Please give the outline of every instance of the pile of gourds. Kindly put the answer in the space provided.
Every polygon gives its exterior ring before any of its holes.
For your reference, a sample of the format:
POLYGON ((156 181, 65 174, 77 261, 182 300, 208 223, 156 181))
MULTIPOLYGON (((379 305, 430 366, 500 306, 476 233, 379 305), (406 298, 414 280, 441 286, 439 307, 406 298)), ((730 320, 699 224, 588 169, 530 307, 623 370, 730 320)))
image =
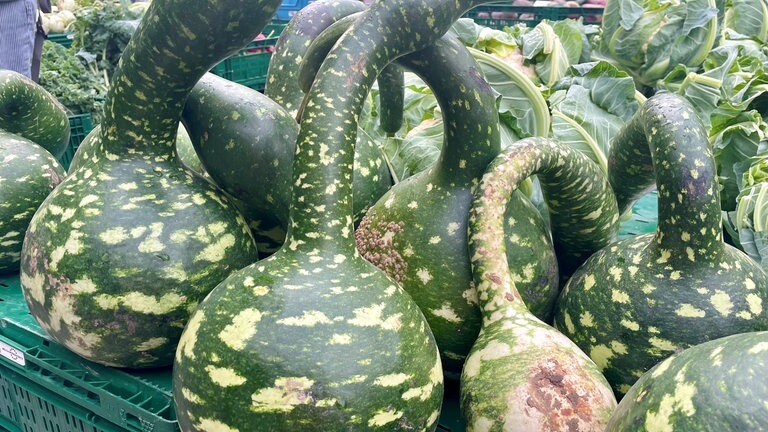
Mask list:
MULTIPOLYGON (((546 138, 525 138, 501 152, 495 96, 469 51, 445 31, 465 12, 482 0, 386 0, 367 6, 352 0, 318 0, 297 14, 282 33, 271 65, 265 95, 204 73, 254 37, 275 13, 279 0, 155 0, 123 55, 107 96, 103 123, 83 143, 67 178, 54 162, 24 164, 38 170, 24 176, 49 181, 49 191, 34 200, 35 215, 20 228, 0 224, 0 272, 20 268, 21 284, 31 312, 52 339, 88 359, 108 366, 142 368, 173 364, 176 411, 182 431, 436 430, 440 414, 444 379, 460 379, 462 410, 469 431, 606 430, 753 430, 766 425, 765 388, 732 372, 736 363, 764 363, 766 348, 768 276, 744 254, 722 242, 715 167, 701 122, 685 100, 665 93, 650 98, 613 141, 608 176, 580 152, 546 138), (376 79, 382 91, 382 128, 390 132, 400 128, 404 69, 418 74, 436 93, 446 129, 441 157, 433 167, 394 186, 374 144, 358 137, 357 119, 376 79), (620 215, 654 183, 659 194, 658 232, 616 242, 620 215), (549 224, 516 188, 535 174, 548 207, 549 224), (196 151, 191 159, 176 145, 180 120, 185 124, 196 151), (676 353, 693 347, 707 355, 676 353), (729 402, 711 399, 710 389, 729 402), (568 280, 561 294, 558 280, 568 280)), ((21 145, 44 152, 4 118, 55 117, 56 113, 15 105, 2 97, 9 82, 35 93, 35 86, 5 73, 0 81, 0 212, 19 203, 24 191, 5 192, 21 145)))

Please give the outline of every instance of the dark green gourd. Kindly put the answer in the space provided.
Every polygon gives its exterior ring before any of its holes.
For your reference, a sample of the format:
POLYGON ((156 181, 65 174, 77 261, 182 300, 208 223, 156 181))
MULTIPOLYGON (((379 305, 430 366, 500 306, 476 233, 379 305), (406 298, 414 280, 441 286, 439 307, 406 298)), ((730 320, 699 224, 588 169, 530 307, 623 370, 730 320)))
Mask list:
POLYGON ((70 130, 68 118, 63 106, 49 93, 39 85, 21 74, 8 70, 0 70, 0 129, 27 139, 41 146, 57 158, 63 154, 69 144, 70 130))
POLYGON ((290 230, 285 244, 277 253, 230 276, 203 301, 191 320, 180 342, 174 367, 174 392, 179 422, 183 430, 296 431, 385 431, 402 430, 433 431, 437 425, 442 395, 442 367, 434 341, 419 308, 397 284, 365 260, 356 252, 352 219, 351 184, 353 153, 359 112, 378 73, 394 58, 434 43, 463 12, 473 5, 469 2, 406 0, 375 2, 336 45, 317 76, 302 118, 294 167, 290 230))
POLYGON ((616 404, 611 388, 596 366, 573 342, 529 312, 516 288, 510 273, 504 234, 506 208, 513 193, 527 177, 537 174, 544 187, 545 197, 561 215, 560 224, 581 235, 577 248, 582 250, 611 239, 618 227, 618 215, 615 199, 605 176, 598 166, 581 153, 557 142, 541 138, 528 138, 511 145, 491 163, 475 193, 469 220, 469 244, 473 274, 483 318, 483 326, 463 369, 461 383, 462 411, 467 420, 467 431, 603 431, 616 404))
POLYGON ((474 287, 470 286, 471 277, 466 241, 466 222, 471 196, 472 183, 480 177, 488 164, 499 152, 498 116, 491 87, 485 82, 476 63, 465 48, 454 40, 440 49, 426 50, 417 56, 401 59, 400 63, 420 75, 432 89, 442 109, 446 127, 444 148, 438 163, 429 169, 396 185, 365 215, 356 233, 358 248, 364 257, 386 272, 409 292, 424 313, 436 338, 446 370, 459 372, 464 359, 479 331, 480 319, 474 287))
MULTIPOLYGON (((442 155, 436 165, 396 185, 369 210, 357 230, 358 247, 363 256, 385 271, 406 289, 422 309, 435 335, 446 371, 458 374, 480 328, 481 319, 471 275, 465 232, 472 188, 482 175, 487 165, 499 152, 498 115, 493 91, 483 78, 476 62, 464 47, 454 46, 431 55, 402 59, 398 62, 420 75, 433 90, 442 109, 446 128, 442 155)), ((509 216, 510 224, 517 224, 515 239, 526 246, 544 250, 550 259, 526 255, 531 285, 548 287, 548 313, 557 293, 556 272, 548 268, 535 267, 540 261, 554 266, 555 260, 548 234, 540 217, 533 207, 520 202, 521 196, 516 194, 513 207, 517 213, 509 216), (539 231, 519 229, 538 227, 539 231), (542 244, 550 248, 539 248, 542 244)))
POLYGON ((768 332, 749 332, 725 337, 694 346, 670 357, 651 369, 638 380, 622 400, 609 422, 606 430, 610 432, 640 432, 663 431, 688 432, 761 431, 768 429, 768 383, 765 378, 765 372, 768 361, 768 332))
POLYGON ((64 178, 65 171, 52 155, 40 146, 31 141, 14 134, 0 130, 0 274, 17 272, 19 268, 20 255, 25 232, 35 212, 43 201, 64 178))
POLYGON ((623 394, 647 370, 671 354, 696 344, 735 333, 768 329, 768 317, 765 306, 768 278, 762 269, 742 252, 724 243, 721 238, 720 202, 714 162, 704 127, 689 103, 677 95, 660 94, 649 98, 616 138, 609 159, 609 178, 635 179, 639 190, 647 186, 640 167, 622 161, 652 161, 658 193, 658 229, 655 233, 622 240, 597 252, 575 272, 559 299, 555 319, 556 326, 579 345, 599 366, 617 394, 623 394))
POLYGON ((271 99, 285 108, 296 119, 304 97, 304 93, 300 87, 299 74, 302 58, 312 41, 329 26, 338 20, 355 13, 363 11, 366 7, 363 2, 356 0, 317 0, 296 12, 281 33, 270 61, 264 93, 271 99))
POLYGON ((207 69, 246 43, 265 26, 280 1, 272 0, 256 2, 155 0, 123 54, 107 96, 98 149, 89 163, 72 173, 47 199, 33 218, 23 244, 21 283, 31 313, 53 339, 84 357, 103 364, 136 368, 170 364, 184 325, 201 299, 230 273, 251 263, 258 257, 245 220, 210 183, 191 174, 178 163, 174 151, 180 115, 188 93, 207 69))
POLYGON ((194 87, 185 104, 181 120, 189 132, 194 148, 205 170, 220 188, 242 202, 244 215, 251 227, 261 252, 265 254, 273 252, 282 244, 287 226, 292 166, 299 126, 291 115, 279 105, 261 93, 212 74, 206 74, 194 87))
MULTIPOLYGON (((515 192, 508 207, 507 227, 505 231, 508 245, 513 245, 515 250, 524 252, 512 254, 508 257, 513 277, 527 305, 534 314, 546 321, 551 320, 553 306, 559 290, 557 261, 548 229, 543 219, 527 198, 519 192, 515 192)), ((395 133, 402 125, 402 108, 403 92, 401 66, 394 63, 388 66, 379 77, 381 107, 381 128, 386 132, 395 133)), ((310 45, 304 57, 300 74, 303 89, 308 89, 325 56, 344 29, 349 27, 357 15, 352 15, 337 21, 320 34, 310 45)), ((387 256, 389 243, 366 243, 364 251, 368 258, 377 262, 387 256)), ((467 319, 468 326, 476 328, 467 332, 466 349, 468 350, 479 328, 479 313, 474 313, 477 319, 467 319)), ((395 243, 395 247, 408 256, 408 247, 395 243)), ((385 271, 390 271, 390 276, 397 277, 393 269, 384 264, 385 271)), ((456 332, 450 329, 445 332, 452 339, 456 332)), ((468 258, 463 268, 468 272, 468 258)), ((457 137, 455 141, 460 142, 465 137, 457 137)), ((438 335, 439 342, 443 339, 438 335)))

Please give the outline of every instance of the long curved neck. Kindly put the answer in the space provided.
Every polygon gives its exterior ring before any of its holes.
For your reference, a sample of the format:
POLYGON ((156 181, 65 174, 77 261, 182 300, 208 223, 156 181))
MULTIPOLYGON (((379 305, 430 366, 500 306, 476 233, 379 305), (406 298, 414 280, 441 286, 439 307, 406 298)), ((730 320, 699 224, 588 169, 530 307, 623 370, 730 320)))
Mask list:
POLYGON ((538 175, 541 182, 551 185, 553 192, 545 195, 548 205, 559 213, 559 224, 568 231, 574 233, 573 240, 566 244, 573 249, 564 251, 570 255, 580 255, 592 247, 592 253, 609 243, 618 229, 618 211, 607 180, 598 166, 578 151, 544 138, 526 138, 509 147, 490 164, 475 195, 470 214, 470 228, 469 243, 473 272, 482 311, 486 320, 494 321, 506 313, 510 305, 517 310, 525 307, 510 275, 504 231, 504 223, 506 208, 512 194, 524 180, 532 175, 538 175))
POLYGON ((166 158, 172 158, 178 124, 185 99, 197 81, 215 64, 248 43, 269 21, 279 5, 281 0, 155 0, 123 53, 112 80, 106 99, 102 132, 104 149, 109 153, 120 154, 131 150, 166 158))
POLYGON ((289 247, 320 242, 347 253, 356 253, 352 217, 352 174, 353 156, 359 115, 368 92, 381 70, 392 60, 408 53, 427 47, 439 39, 462 13, 479 2, 471 0, 388 0, 375 2, 339 41, 324 61, 310 92, 302 118, 294 163, 294 181, 288 238, 286 242, 289 247))
POLYGON ((433 91, 442 111, 444 128, 444 145, 435 171, 440 173, 448 180, 457 184, 466 184, 481 177, 490 162, 500 151, 500 137, 498 116, 493 90, 484 78, 475 61, 468 50, 454 38, 445 37, 433 47, 411 54, 398 61, 420 76, 433 91))
MULTIPOLYGON (((706 130, 694 110, 686 100, 675 94, 659 94, 647 100, 638 113, 630 120, 622 137, 631 138, 618 141, 614 144, 614 151, 618 154, 634 154, 652 160, 658 194, 658 227, 655 243, 660 254, 682 259, 695 261, 697 257, 714 256, 722 250, 720 201, 714 159, 708 143, 706 130)), ((615 176, 631 174, 616 171, 615 176)))

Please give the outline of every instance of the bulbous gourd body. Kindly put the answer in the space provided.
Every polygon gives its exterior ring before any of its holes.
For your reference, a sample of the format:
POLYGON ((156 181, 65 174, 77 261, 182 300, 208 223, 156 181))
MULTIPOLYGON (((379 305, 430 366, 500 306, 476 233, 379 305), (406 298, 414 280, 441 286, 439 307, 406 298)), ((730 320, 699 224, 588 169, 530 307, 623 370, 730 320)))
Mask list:
POLYGON ((647 431, 664 429, 685 432, 746 431, 765 430, 768 425, 768 409, 764 402, 768 396, 768 386, 764 378, 765 365, 768 360, 768 332, 747 332, 717 339, 694 346, 673 355, 651 369, 638 380, 624 397, 612 417, 606 430, 612 432, 647 431))
POLYGON ((192 312, 211 289, 232 272, 257 260, 257 251, 245 221, 235 208, 208 182, 190 174, 178 163, 174 152, 182 104, 193 85, 210 67, 252 38, 265 25, 280 3, 275 0, 259 2, 249 9, 237 0, 213 7, 205 0, 180 3, 173 0, 154 1, 123 54, 111 82, 95 150, 85 165, 76 170, 49 197, 35 215, 26 234, 22 255, 21 285, 32 315, 54 340, 89 360, 112 366, 140 368, 170 365, 182 330, 192 312), (169 34, 167 28, 183 28, 187 31, 169 34), (159 53, 177 52, 179 57, 159 53))
POLYGON ((294 253, 285 249, 235 274, 214 290, 193 316, 177 353, 174 388, 182 431, 201 431, 218 422, 234 430, 262 430, 266 431, 329 430, 365 431, 432 430, 436 427, 442 396, 442 368, 438 354, 421 312, 399 286, 361 258, 321 251, 316 254, 294 253), (185 414, 184 410, 195 413, 195 417, 185 414))
POLYGON ((28 226, 35 212, 48 195, 64 179, 65 171, 49 152, 33 142, 11 133, 0 131, 0 274, 18 271, 23 239, 28 226))
POLYGON ((171 363, 176 344, 190 314, 210 290, 230 273, 255 261, 255 248, 245 222, 213 186, 194 177, 177 165, 159 166, 152 161, 137 158, 86 167, 71 174, 33 218, 24 242, 21 281, 30 311, 51 337, 82 356, 111 366, 144 367, 171 363))
MULTIPOLYGON (((601 368, 617 394, 624 394, 635 381, 654 365, 673 353, 702 342, 736 333, 768 329, 768 313, 763 306, 768 292, 768 278, 763 270, 738 250, 723 243, 721 237, 719 196, 714 163, 703 126, 690 105, 677 95, 660 94, 649 99, 618 136, 611 152, 609 174, 622 210, 631 203, 633 193, 619 186, 630 183, 631 174, 644 172, 639 166, 651 159, 654 168, 659 198, 658 229, 656 233, 623 240, 596 253, 576 271, 564 290, 558 303, 555 320, 556 326, 579 345, 601 368)), ((637 190, 646 187, 641 180, 629 188, 637 190)))

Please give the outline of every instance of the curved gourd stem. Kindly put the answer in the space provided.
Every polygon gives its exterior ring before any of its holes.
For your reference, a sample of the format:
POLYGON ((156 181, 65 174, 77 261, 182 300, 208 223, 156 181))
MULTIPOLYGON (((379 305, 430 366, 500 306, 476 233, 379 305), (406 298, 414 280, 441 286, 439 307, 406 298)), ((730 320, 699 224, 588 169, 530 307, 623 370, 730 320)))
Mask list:
POLYGON ((567 236, 569 240, 559 242, 565 256, 585 258, 612 241, 618 230, 618 214, 614 197, 606 178, 598 166, 583 154, 551 140, 543 138, 526 138, 515 143, 492 162, 483 178, 482 194, 476 195, 470 215, 470 245, 473 273, 485 322, 497 320, 512 303, 517 311, 524 309, 528 313, 510 277, 504 234, 504 215, 509 197, 526 178, 536 174, 544 187, 544 198, 558 222, 553 222, 553 237, 567 236))
POLYGON ((632 202, 655 182, 658 190, 658 228, 654 243, 659 253, 686 260, 691 254, 705 258, 716 258, 722 250, 720 201, 714 159, 708 146, 707 133, 692 106, 683 97, 673 94, 659 94, 645 103, 618 135, 611 150, 609 161, 609 179, 616 193, 620 209, 627 210, 632 202), (691 230, 691 221, 696 221, 697 229, 691 230), (689 155, 702 155, 697 158, 689 155))
POLYGON ((379 109, 380 127, 388 136, 392 136, 400 130, 403 124, 404 108, 404 73, 400 67, 396 64, 389 64, 382 72, 378 78, 379 90, 379 98, 380 104, 379 109))
POLYGON ((595 364, 570 340, 553 328, 540 321, 528 311, 511 277, 504 238, 504 215, 513 193, 528 176, 535 174, 564 189, 571 211, 568 215, 572 229, 581 233, 582 237, 600 239, 600 232, 615 233, 618 214, 610 188, 600 168, 583 154, 566 146, 544 138, 529 138, 518 141, 508 148, 491 163, 475 194, 469 221, 469 247, 479 303, 483 316, 483 326, 462 371, 462 409, 470 430, 536 431, 541 430, 603 430, 616 404, 609 385, 595 364))
POLYGON ((121 154, 131 149, 142 152, 151 150, 153 155, 168 160, 173 159, 177 128, 185 99, 197 81, 216 63, 244 46, 267 24, 279 5, 279 0, 258 0, 254 3, 241 0, 229 2, 225 6, 215 7, 208 1, 183 1, 184 6, 173 4, 183 0, 169 0, 158 4, 153 2, 146 14, 153 19, 144 19, 123 53, 114 75, 106 99, 102 125, 103 147, 108 153, 121 154), (189 30, 210 27, 209 22, 224 23, 228 25, 203 32, 189 30), (163 7, 168 13, 154 13, 153 8, 163 7))
POLYGON ((29 140, 43 147, 56 157, 60 157, 69 145, 70 127, 65 109, 55 98, 42 87, 22 74, 9 70, 0 70, 0 130, 4 130, 29 140))
MULTIPOLYGON (((403 71, 395 64, 390 63, 381 73, 377 79, 380 93, 380 124, 383 131, 389 135, 393 135, 402 127, 404 107, 404 82, 403 71)), ((321 32, 308 46, 302 60, 298 78, 301 89, 304 93, 308 93, 316 76, 321 64, 340 37, 346 32, 359 17, 362 13, 354 13, 338 20, 321 32)), ((296 117, 300 119, 307 99, 305 98, 296 117)))
POLYGON ((288 240, 289 247, 302 243, 322 242, 349 253, 356 253, 352 215, 351 182, 354 144, 358 126, 357 117, 374 81, 383 68, 393 59, 428 46, 435 42, 461 14, 481 2, 470 0, 447 1, 437 3, 425 0, 406 0, 395 5, 382 1, 373 4, 367 11, 339 41, 324 62, 310 92, 310 100, 303 115, 294 164, 294 192, 292 199, 288 240), (321 162, 326 168, 318 171, 314 160, 315 154, 323 155, 321 162), (384 28, 399 29, 399 32, 381 32, 384 28), (417 21, 408 17, 421 17, 417 21))
POLYGON ((268 97, 285 108, 294 118, 298 118, 297 113, 304 98, 298 79, 299 70, 296 59, 304 56, 306 50, 309 45, 319 34, 336 21, 353 13, 360 12, 366 8, 365 4, 358 0, 318 0, 310 3, 296 13, 283 30, 280 35, 269 63, 265 93, 268 97))

